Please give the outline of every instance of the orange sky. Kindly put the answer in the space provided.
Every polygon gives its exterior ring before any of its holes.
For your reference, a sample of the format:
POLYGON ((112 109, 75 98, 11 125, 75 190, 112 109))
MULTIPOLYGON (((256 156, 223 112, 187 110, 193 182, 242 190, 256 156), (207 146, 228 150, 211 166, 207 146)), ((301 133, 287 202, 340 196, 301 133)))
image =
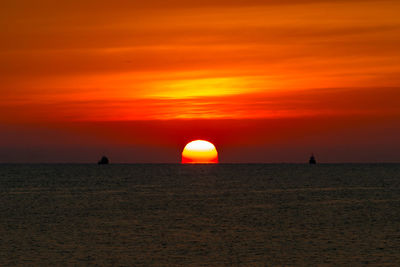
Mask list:
MULTIPOLYGON (((299 161, 301 150, 308 155, 310 144, 298 137, 310 134, 302 128, 311 126, 321 142, 312 149, 321 148, 328 155, 333 136, 341 136, 355 145, 361 132, 371 137, 352 148, 354 152, 348 161, 374 161, 375 157, 365 158, 365 147, 373 146, 381 150, 379 158, 389 161, 400 159, 390 148, 400 147, 399 141, 391 136, 399 133, 400 113, 400 2, 396 0, 345 1, 311 0, 241 0, 220 0, 195 2, 182 0, 168 1, 95 1, 5 0, 0 11, 0 93, 0 135, 1 161, 25 161, 26 152, 47 149, 48 153, 40 159, 73 160, 62 155, 61 143, 66 140, 78 147, 88 144, 86 162, 93 155, 90 149, 99 145, 96 140, 107 146, 106 152, 120 156, 119 160, 127 162, 138 161, 134 150, 117 154, 116 147, 140 146, 143 151, 153 151, 145 159, 150 162, 180 162, 174 155, 189 138, 207 138, 215 141, 228 152, 220 154, 227 161, 274 161, 271 146, 286 148, 279 160, 299 161), (130 123, 128 139, 123 132, 127 128, 114 126, 116 122, 130 123), (192 123, 198 128, 189 132, 185 125, 192 123), (244 129, 235 133, 225 128, 244 129), (156 151, 168 151, 161 157, 156 151), (12 159, 7 156, 10 151, 14 151, 12 159), (278 125, 273 130, 267 125, 278 125), (241 158, 241 151, 248 153, 241 158)), ((340 161, 340 155, 336 152, 326 161, 340 161)))

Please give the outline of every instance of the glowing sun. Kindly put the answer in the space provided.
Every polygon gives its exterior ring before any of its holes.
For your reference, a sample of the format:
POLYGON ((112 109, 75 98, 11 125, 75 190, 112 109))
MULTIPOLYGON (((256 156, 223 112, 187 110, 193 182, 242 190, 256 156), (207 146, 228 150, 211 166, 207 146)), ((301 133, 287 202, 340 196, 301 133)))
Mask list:
POLYGON ((183 150, 182 155, 182 163, 218 163, 218 153, 214 145, 211 143, 207 141, 201 140, 196 140, 188 143, 183 150))

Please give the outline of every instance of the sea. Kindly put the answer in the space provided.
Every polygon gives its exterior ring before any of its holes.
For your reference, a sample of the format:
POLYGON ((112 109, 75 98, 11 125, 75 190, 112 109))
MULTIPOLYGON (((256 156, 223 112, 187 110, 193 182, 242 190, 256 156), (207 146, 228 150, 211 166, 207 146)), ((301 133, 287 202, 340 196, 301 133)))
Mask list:
POLYGON ((106 165, 84 164, 0 164, 0 266, 361 266, 400 266, 400 164, 206 164, 192 165, 170 164, 114 164, 106 165))

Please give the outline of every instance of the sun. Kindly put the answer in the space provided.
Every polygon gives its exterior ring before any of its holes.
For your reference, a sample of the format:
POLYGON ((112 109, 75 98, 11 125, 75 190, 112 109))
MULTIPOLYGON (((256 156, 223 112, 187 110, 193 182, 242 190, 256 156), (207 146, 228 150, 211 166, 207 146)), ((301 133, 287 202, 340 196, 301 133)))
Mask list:
POLYGON ((182 163, 218 163, 218 153, 214 145, 211 143, 207 141, 201 140, 196 140, 188 143, 183 150, 182 155, 182 163))

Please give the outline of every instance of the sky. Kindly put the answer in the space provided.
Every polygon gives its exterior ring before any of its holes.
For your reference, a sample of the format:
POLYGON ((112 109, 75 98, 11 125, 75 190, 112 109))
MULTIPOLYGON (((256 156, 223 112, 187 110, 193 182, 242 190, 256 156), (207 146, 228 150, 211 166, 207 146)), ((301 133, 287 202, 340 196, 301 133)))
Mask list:
POLYGON ((95 162, 105 153, 112 162, 142 163, 181 162, 180 153, 187 142, 197 139, 210 140, 217 148, 221 162, 306 162, 312 152, 321 162, 400 162, 400 15, 400 2, 396 0, 240 0, 170 1, 152 0, 146 1, 4 0, 0 9, 0 138, 0 162, 95 162))

